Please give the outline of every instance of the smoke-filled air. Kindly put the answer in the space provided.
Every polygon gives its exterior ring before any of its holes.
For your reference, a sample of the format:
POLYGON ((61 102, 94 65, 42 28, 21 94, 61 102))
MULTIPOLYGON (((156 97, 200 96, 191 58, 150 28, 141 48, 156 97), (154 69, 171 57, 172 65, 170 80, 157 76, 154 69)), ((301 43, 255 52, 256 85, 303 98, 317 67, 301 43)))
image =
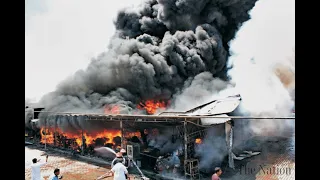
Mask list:
POLYGON ((151 0, 147 0, 134 9, 124 9, 120 10, 115 20, 116 33, 110 41, 108 49, 92 61, 85 70, 80 70, 60 83, 54 91, 44 96, 40 101, 47 111, 62 112, 94 112, 101 113, 105 111, 106 107, 112 109, 112 105, 121 105, 119 113, 150 113, 143 108, 148 101, 153 101, 175 109, 186 109, 183 99, 178 97, 199 90, 197 93, 218 92, 228 86, 228 68, 227 64, 230 53, 229 43, 234 38, 237 31, 245 21, 250 19, 248 12, 254 7, 256 0, 151 0))
MULTIPOLYGON (((291 115, 294 108, 295 92, 295 57, 294 53, 295 41, 295 2, 291 0, 284 0, 282 1, 273 0, 259 1, 250 13, 252 19, 244 24, 237 34, 235 39, 230 44, 233 55, 229 59, 234 67, 228 72, 236 86, 236 90, 241 94, 242 101, 240 110, 242 114, 247 114, 252 116, 275 117, 285 117, 291 115)), ((294 121, 290 120, 275 120, 270 119, 266 120, 255 120, 251 122, 250 129, 254 132, 261 135, 280 135, 287 130, 294 127, 294 121)))

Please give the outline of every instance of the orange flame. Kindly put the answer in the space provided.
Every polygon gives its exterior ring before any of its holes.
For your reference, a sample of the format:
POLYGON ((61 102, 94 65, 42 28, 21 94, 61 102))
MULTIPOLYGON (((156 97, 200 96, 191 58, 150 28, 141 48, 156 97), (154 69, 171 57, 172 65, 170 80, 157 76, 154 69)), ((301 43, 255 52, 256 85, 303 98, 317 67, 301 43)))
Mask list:
POLYGON ((199 138, 198 137, 195 141, 196 144, 201 144, 202 142, 203 141, 199 138))
MULTIPOLYGON (((64 136, 69 139, 74 139, 76 143, 75 146, 81 146, 82 144, 82 140, 84 140, 87 145, 89 145, 94 144, 96 139, 98 138, 102 138, 106 139, 105 144, 109 143, 114 144, 113 139, 115 137, 121 137, 121 131, 119 130, 105 130, 101 132, 95 133, 93 133, 83 132, 83 135, 84 139, 82 139, 82 132, 80 131, 76 132, 78 133, 63 132, 59 129, 53 130, 55 129, 47 129, 41 128, 41 142, 44 143, 50 144, 54 144, 54 138, 55 140, 54 132, 55 132, 61 136, 64 136)), ((126 138, 130 138, 134 136, 141 137, 140 132, 136 131, 138 132, 128 132, 124 133, 124 137, 126 138)))
POLYGON ((164 101, 151 100, 147 100, 144 102, 140 102, 138 106, 137 107, 137 108, 142 110, 144 109, 146 110, 148 114, 155 114, 156 112, 159 108, 161 109, 165 109, 167 105, 168 104, 164 101))
POLYGON ((41 142, 44 143, 44 142, 49 143, 49 144, 54 143, 54 134, 47 129, 46 130, 43 128, 42 127, 40 131, 41 137, 41 142))
POLYGON ((123 135, 126 137, 133 137, 134 136, 141 137, 141 136, 140 132, 127 132, 123 135))
POLYGON ((120 107, 116 105, 111 105, 113 106, 107 105, 106 104, 104 111, 105 114, 120 114, 120 107))

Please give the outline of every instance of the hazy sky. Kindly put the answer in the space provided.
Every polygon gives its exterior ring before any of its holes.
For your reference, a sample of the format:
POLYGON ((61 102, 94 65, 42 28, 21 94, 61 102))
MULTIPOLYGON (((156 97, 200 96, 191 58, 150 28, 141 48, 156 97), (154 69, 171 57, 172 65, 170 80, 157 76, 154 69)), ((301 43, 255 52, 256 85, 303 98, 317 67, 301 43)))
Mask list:
MULTIPOLYGON (((26 7, 25 48, 25 74, 25 96, 34 100, 38 100, 45 94, 51 91, 55 90, 56 85, 62 80, 71 75, 77 70, 85 68, 89 63, 91 58, 106 50, 110 38, 114 33, 115 29, 113 23, 113 21, 119 9, 130 6, 139 4, 142 0, 119 0, 115 1, 103 0, 25 0, 26 7)), ((270 50, 270 57, 265 58, 273 58, 277 54, 282 54, 281 57, 291 50, 294 45, 294 0, 259 0, 253 11, 254 23, 249 24, 237 35, 244 40, 235 41, 233 49, 238 53, 244 53, 251 57, 266 54, 264 49, 270 50), (273 43, 281 37, 281 43, 273 43)))
POLYGON ((92 58, 105 50, 108 44, 110 38, 114 33, 115 29, 113 22, 119 9, 130 6, 134 4, 138 5, 142 0, 119 0, 115 1, 103 0, 25 0, 26 8, 25 47, 25 97, 38 100, 45 94, 54 90, 57 84, 62 80, 71 75, 78 70, 86 67, 92 58))

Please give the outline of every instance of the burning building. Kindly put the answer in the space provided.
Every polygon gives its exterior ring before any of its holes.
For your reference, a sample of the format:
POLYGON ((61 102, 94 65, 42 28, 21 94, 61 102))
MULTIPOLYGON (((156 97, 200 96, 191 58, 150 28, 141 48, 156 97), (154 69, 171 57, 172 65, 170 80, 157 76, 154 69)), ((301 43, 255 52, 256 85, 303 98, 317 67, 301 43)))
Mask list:
MULTIPOLYGON (((181 172, 186 171, 191 176, 196 176, 200 172, 191 172, 191 166, 201 166, 201 161, 205 161, 203 154, 215 152, 210 163, 214 163, 220 165, 224 159, 229 158, 229 166, 233 167, 232 143, 233 139, 232 131, 233 121, 227 116, 231 113, 239 106, 241 99, 239 95, 214 100, 207 103, 184 112, 163 112, 156 115, 126 114, 120 114, 120 107, 105 107, 105 114, 61 113, 42 112, 40 118, 39 124, 41 137, 41 143, 47 146, 69 150, 82 155, 92 155, 101 156, 93 150, 99 147, 108 147, 115 150, 122 148, 126 148, 129 156, 140 164, 142 168, 149 169, 157 166, 157 161, 161 158, 173 153, 177 152, 181 161, 181 172), (201 152, 206 148, 206 152, 201 152)), ((145 110, 150 112, 150 106, 145 110)), ((159 104, 152 107, 158 108, 159 104)), ((162 163, 165 160, 161 159, 162 163)))
MULTIPOLYGON (((235 96, 206 103, 198 102, 176 103, 182 99, 185 91, 191 92, 194 99, 201 99, 205 92, 209 95, 205 101, 229 86, 227 73, 229 69, 227 65, 229 54, 229 43, 241 25, 250 18, 248 12, 254 7, 256 0, 206 0, 202 1, 194 0, 177 1, 173 0, 146 0, 138 9, 124 9, 119 12, 115 21, 116 33, 111 40, 108 50, 92 60, 86 69, 78 71, 71 77, 60 83, 55 91, 45 95, 39 103, 46 109, 39 116, 37 124, 41 138, 41 143, 72 150, 76 153, 85 154, 94 154, 94 148, 103 146, 115 149, 131 145, 134 150, 135 158, 157 157, 175 151, 182 152, 182 162, 186 163, 188 159, 199 157, 202 152, 196 151, 197 147, 205 146, 206 129, 213 125, 216 144, 224 144, 214 149, 224 157, 213 158, 209 161, 218 162, 226 156, 232 159, 230 148, 232 133, 232 120, 227 116, 238 107, 241 97, 235 96), (173 109, 173 112, 164 112, 168 109, 173 109), (176 112, 176 109, 185 109, 181 112, 176 112), (188 110, 190 106, 195 108, 188 110)), ((153 159, 146 167, 154 165, 157 159, 153 159)), ((26 126, 31 123, 27 121, 26 126)))

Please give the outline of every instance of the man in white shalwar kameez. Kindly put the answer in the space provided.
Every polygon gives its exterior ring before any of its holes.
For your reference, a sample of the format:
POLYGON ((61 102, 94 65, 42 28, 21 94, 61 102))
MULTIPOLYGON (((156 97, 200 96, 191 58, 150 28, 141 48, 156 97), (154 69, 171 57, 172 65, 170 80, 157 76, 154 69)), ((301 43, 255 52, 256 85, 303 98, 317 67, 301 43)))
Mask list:
POLYGON ((41 180, 42 176, 41 178, 41 172, 40 167, 46 164, 48 160, 48 154, 46 157, 46 161, 44 162, 40 162, 40 158, 39 160, 35 158, 33 159, 32 160, 33 164, 31 166, 31 180, 41 180))

